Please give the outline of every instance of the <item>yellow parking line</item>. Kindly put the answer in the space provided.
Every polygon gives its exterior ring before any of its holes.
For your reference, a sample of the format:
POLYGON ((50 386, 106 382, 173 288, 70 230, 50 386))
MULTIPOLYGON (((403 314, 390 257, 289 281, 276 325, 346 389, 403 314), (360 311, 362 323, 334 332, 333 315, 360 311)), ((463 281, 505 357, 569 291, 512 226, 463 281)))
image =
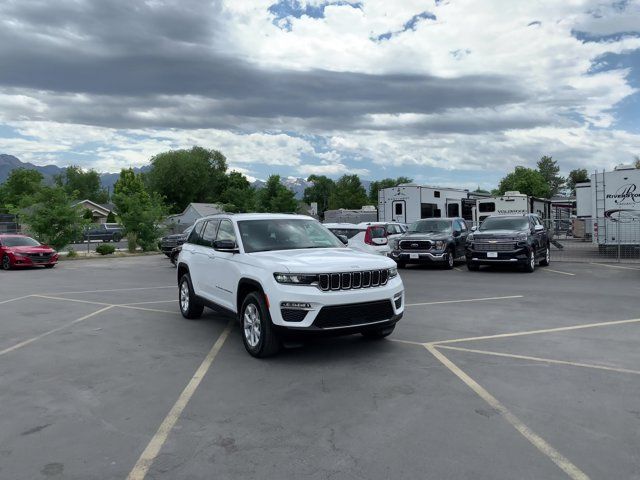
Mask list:
POLYGON ((439 345, 438 348, 439 348, 486 355, 509 358, 541 362, 545 363, 565 365, 597 369, 622 373, 628 373, 640 375, 640 371, 622 368, 594 364, 590 364, 552 359, 537 357, 489 351, 463 348, 444 345, 439 345))
POLYGON ((57 332, 83 321, 88 319, 94 316, 113 308, 112 306, 108 306, 101 309, 68 323, 31 338, 12 346, 0 351, 0 356, 4 355, 11 352, 30 344, 40 339, 57 332))
POLYGON ((483 387, 474 380, 432 345, 428 344, 424 347, 446 367, 461 380, 506 420, 524 437, 542 453, 550 459, 573 480, 587 480, 590 478, 570 461, 526 425, 483 387))
POLYGON ((513 295, 511 296, 491 297, 477 298, 456 300, 438 301, 432 302, 416 303, 406 304, 405 307, 420 306, 432 305, 443 304, 458 303, 475 302, 482 301, 501 300, 510 299, 523 298, 523 295, 513 295))
POLYGON ((601 263, 591 262, 590 264, 604 267, 622 269, 640 271, 640 268, 627 267, 618 265, 612 265, 601 263))
POLYGON ((606 322, 602 322, 590 324, 575 325, 571 326, 536 330, 483 336, 446 340, 432 342, 432 344, 437 346, 446 344, 490 339, 514 337, 519 336, 549 333, 566 331, 590 328, 602 327, 615 325, 635 323, 640 322, 640 318, 634 319, 606 322))
POLYGON ((577 274, 566 272, 561 271, 548 268, 542 268, 541 271, 546 272, 551 272, 559 274, 561 274, 569 276, 574 276, 577 274))
POLYGON ((166 441, 168 436, 208 371, 227 338, 235 322, 234 320, 230 320, 224 330, 218 338, 209 352, 165 418, 141 455, 127 478, 129 480, 141 480, 145 478, 149 469, 166 441))
POLYGON ((31 297, 31 295, 24 295, 26 296, 22 296, 5 300, 4 301, 0 301, 0 305, 19 300, 31 297))

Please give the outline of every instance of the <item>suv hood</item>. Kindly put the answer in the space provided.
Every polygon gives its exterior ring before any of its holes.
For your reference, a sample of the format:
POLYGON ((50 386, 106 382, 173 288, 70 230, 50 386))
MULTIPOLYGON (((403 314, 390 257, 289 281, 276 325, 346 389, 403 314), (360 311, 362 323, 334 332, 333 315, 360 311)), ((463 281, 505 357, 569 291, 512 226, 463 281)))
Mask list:
POLYGON ((447 233, 437 232, 439 233, 408 233, 398 237, 398 241, 415 240, 429 240, 433 241, 438 240, 445 240, 450 239, 451 235, 447 233))
POLYGON ((386 257, 353 250, 349 248, 324 248, 320 249, 310 249, 290 250, 250 253, 254 260, 258 260, 265 269, 285 271, 295 273, 316 273, 345 272, 361 270, 391 268, 395 267, 395 262, 386 257))
POLYGON ((523 233, 527 235, 527 231, 519 230, 489 230, 481 232, 478 231, 474 233, 474 239, 487 239, 491 238, 508 239, 515 239, 523 233))

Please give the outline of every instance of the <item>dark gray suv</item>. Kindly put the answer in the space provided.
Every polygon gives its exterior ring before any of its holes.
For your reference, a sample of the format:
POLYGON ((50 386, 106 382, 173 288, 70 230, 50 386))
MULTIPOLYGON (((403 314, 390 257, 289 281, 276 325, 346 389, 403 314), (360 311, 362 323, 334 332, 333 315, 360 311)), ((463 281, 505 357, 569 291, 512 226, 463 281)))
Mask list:
POLYGON ((534 272, 537 262, 544 267, 550 264, 550 240, 547 230, 538 215, 533 214, 519 215, 491 216, 485 219, 478 229, 468 235, 466 245, 466 257, 468 269, 473 271, 478 270, 480 265, 501 264, 510 264, 519 265, 529 272, 534 272))

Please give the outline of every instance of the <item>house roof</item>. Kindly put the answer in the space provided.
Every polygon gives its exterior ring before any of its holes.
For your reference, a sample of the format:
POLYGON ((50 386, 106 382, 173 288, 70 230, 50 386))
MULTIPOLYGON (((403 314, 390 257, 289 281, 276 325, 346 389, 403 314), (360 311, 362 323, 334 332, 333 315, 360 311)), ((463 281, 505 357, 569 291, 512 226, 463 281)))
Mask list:
POLYGON ((223 212, 224 210, 220 204, 210 203, 190 203, 186 208, 183 214, 187 212, 190 207, 194 209, 200 216, 206 216, 215 214, 223 212))
POLYGON ((73 206, 86 203, 92 205, 93 209, 105 212, 105 215, 108 215, 108 213, 115 210, 115 205, 110 203, 106 204, 99 204, 88 199, 83 199, 85 200, 80 200, 73 203, 73 206))

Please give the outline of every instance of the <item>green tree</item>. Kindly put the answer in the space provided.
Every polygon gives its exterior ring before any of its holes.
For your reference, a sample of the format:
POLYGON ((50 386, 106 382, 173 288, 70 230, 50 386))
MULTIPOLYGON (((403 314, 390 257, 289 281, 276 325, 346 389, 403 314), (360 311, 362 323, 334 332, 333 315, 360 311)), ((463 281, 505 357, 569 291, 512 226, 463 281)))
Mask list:
POLYGON ((97 203, 106 203, 108 200, 108 193, 106 189, 102 188, 101 184, 100 175, 94 170, 83 171, 79 166, 69 166, 60 174, 55 177, 55 184, 62 186, 70 197, 80 200, 88 199, 97 203))
POLYGON ((359 175, 344 175, 337 181, 329 200, 329 208, 334 209, 342 208, 349 209, 359 209, 369 201, 365 190, 358 176, 359 175))
POLYGON ((636 169, 640 169, 640 157, 639 155, 635 155, 634 158, 634 165, 636 169))
POLYGON ((399 177, 396 179, 388 178, 377 181, 371 182, 369 190, 369 199, 372 205, 378 205, 378 194, 379 190, 387 188, 395 187, 401 184, 411 183, 414 180, 407 177, 399 177))
POLYGON ((579 183, 589 181, 588 173, 586 169, 574 169, 569 173, 567 181, 567 186, 571 191, 572 195, 575 195, 576 192, 575 189, 576 184, 579 183))
POLYGON ((295 198, 295 194, 281 183, 279 175, 271 175, 267 180, 265 186, 256 193, 256 210, 263 212, 277 212, 282 213, 295 212, 297 208, 297 202, 295 198))
POLYGON ((549 198, 550 194, 550 188, 548 183, 539 171, 521 166, 517 166, 513 172, 509 174, 500 181, 497 191, 497 195, 502 195, 508 191, 518 191, 523 194, 543 198, 549 198))
POLYGON ((7 211, 13 207, 21 207, 32 203, 32 197, 43 188, 43 175, 36 170, 30 169, 19 168, 11 171, 6 181, 0 187, 0 199, 4 207, 7 211))
POLYGON ((223 192, 220 199, 224 206, 225 211, 230 212, 248 212, 254 209, 255 201, 255 190, 244 175, 239 172, 233 171, 228 174, 226 181, 226 188, 223 192))
POLYGON ((491 192, 485 189, 482 189, 478 184, 477 188, 471 193, 477 193, 490 194, 491 192))
POLYGON ((113 211, 110 211, 107 216, 106 221, 108 223, 116 223, 116 217, 113 211))
POLYGON ((114 186, 114 194, 113 199, 118 211, 121 222, 125 228, 129 244, 129 251, 134 250, 137 244, 145 251, 156 249, 156 242, 159 232, 157 225, 163 218, 164 210, 161 198, 156 193, 150 194, 146 189, 141 175, 136 175, 132 169, 123 169, 118 180, 114 186))
POLYGON ((23 210, 22 217, 30 230, 38 240, 51 246, 56 249, 60 249, 71 242, 86 221, 82 217, 82 207, 72 206, 72 200, 67 194, 64 188, 57 186, 52 187, 43 187, 31 197, 32 205, 23 210))
POLYGON ((543 156, 537 163, 538 170, 548 185, 549 189, 549 197, 556 196, 565 183, 565 179, 558 175, 560 169, 556 162, 549 156, 543 156))
POLYGON ((145 179, 150 191, 155 192, 165 198, 171 212, 181 212, 190 202, 217 202, 222 200, 223 193, 226 188, 226 174, 227 166, 226 159, 223 154, 217 151, 195 146, 188 150, 173 150, 158 154, 151 159, 151 169, 145 174, 145 179))
POLYGON ((335 187, 335 182, 331 179, 323 175, 312 175, 307 178, 307 182, 311 182, 314 184, 304 189, 303 201, 308 204, 315 202, 317 202, 318 208, 318 214, 322 219, 324 216, 324 212, 328 209, 329 199, 335 187))

